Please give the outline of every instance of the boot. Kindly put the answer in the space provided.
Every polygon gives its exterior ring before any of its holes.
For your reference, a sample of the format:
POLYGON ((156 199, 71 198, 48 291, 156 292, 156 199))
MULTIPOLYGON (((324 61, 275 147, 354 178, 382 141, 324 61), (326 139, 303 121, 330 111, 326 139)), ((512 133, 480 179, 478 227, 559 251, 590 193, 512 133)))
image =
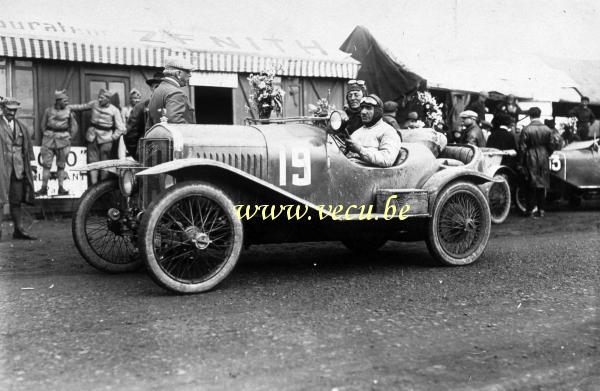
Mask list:
POLYGON ((65 187, 59 186, 58 193, 59 196, 68 195, 69 195, 69 191, 65 189, 63 188, 65 187))
POLYGON ((35 192, 35 197, 46 196, 47 196, 48 189, 47 186, 42 186, 39 190, 35 192))
POLYGON ((13 234, 13 239, 33 240, 37 240, 37 238, 28 232, 22 227, 21 218, 21 209, 20 205, 16 206, 11 205, 10 209, 10 213, 13 220, 14 231, 13 234))
POLYGON ((37 240, 37 237, 34 236, 30 233, 21 228, 17 230, 15 227, 15 230, 13 234, 13 239, 30 240, 37 240))

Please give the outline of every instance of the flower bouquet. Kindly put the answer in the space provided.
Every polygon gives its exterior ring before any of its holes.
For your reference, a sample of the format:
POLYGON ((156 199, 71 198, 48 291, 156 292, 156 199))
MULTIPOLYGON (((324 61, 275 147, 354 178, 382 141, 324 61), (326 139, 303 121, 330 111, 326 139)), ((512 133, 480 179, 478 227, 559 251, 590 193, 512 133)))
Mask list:
POLYGON ((276 71, 271 69, 257 74, 252 74, 247 78, 250 88, 250 93, 249 98, 251 107, 247 110, 253 109, 257 111, 259 118, 264 119, 270 118, 272 110, 275 109, 276 113, 281 114, 283 107, 283 103, 284 91, 280 88, 274 85, 276 71))
POLYGON ((443 124, 443 115, 442 111, 443 103, 437 103, 435 98, 428 91, 422 92, 418 91, 416 96, 412 98, 422 110, 424 116, 425 126, 429 128, 436 128, 443 124))

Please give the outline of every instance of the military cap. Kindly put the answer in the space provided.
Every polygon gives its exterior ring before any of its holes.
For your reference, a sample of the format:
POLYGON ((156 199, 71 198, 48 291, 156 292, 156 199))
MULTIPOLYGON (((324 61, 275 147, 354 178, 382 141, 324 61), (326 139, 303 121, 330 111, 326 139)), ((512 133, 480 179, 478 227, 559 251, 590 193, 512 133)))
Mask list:
POLYGON ((109 99, 112 97, 113 93, 107 89, 101 88, 98 92, 99 95, 102 95, 109 99))
POLYGON ((467 110, 460 113, 460 118, 469 118, 478 119, 478 114, 475 112, 471 110, 467 110))
POLYGON ((68 95, 67 94, 66 89, 62 89, 64 90, 55 90, 54 96, 55 94, 55 100, 66 99, 68 99, 68 95))
POLYGON ((397 111, 398 107, 398 105, 396 102, 392 101, 386 101, 383 106, 384 113, 385 112, 389 112, 391 113, 397 111))
POLYGON ((141 93, 137 89, 133 88, 130 92, 129 95, 132 96, 136 96, 141 97, 141 93))
POLYGON ((188 61, 186 59, 177 57, 168 57, 165 59, 165 63, 164 68, 167 69, 175 69, 182 70, 190 72, 196 70, 197 68, 192 64, 188 61))
POLYGON ((413 112, 409 112, 407 116, 407 119, 412 120, 418 120, 418 114, 416 112, 412 111, 413 112))
POLYGON ((20 108, 20 103, 16 98, 10 97, 6 97, 3 101, 2 103, 5 108, 9 109, 13 109, 15 110, 20 108))

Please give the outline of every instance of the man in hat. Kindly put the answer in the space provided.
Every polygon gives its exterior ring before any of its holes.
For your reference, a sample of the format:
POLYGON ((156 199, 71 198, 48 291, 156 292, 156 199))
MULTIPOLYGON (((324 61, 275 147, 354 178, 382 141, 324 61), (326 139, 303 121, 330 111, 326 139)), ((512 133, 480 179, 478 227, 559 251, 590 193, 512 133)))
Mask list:
POLYGON ((531 123, 523 128, 519 141, 519 149, 521 152, 521 164, 524 170, 525 180, 528 186, 527 217, 544 217, 545 194, 550 182, 549 171, 549 157, 554 150, 558 148, 558 141, 552 137, 552 133, 550 129, 540 121, 541 111, 538 107, 531 107, 528 112, 531 119, 531 123), (536 205, 538 209, 537 215, 532 214, 536 205))
POLYGON ((194 113, 189 103, 189 99, 180 88, 187 85, 191 77, 191 73, 195 68, 192 64, 181 58, 170 57, 165 60, 164 74, 164 78, 152 94, 148 107, 149 111, 149 125, 150 127, 157 123, 161 122, 161 117, 165 116, 168 123, 194 123, 194 113))
POLYGON ((8 202, 10 206, 10 212, 14 226, 13 239, 37 240, 36 238, 25 230, 22 224, 22 215, 21 202, 33 204, 34 199, 33 172, 37 170, 30 133, 26 126, 15 117, 20 104, 15 98, 6 98, 2 103, 3 114, 0 120, 0 166, 0 239, 2 234, 3 205, 8 202))
MULTIPOLYGON (((114 141, 118 140, 125 131, 125 126, 119 109, 109 102, 113 94, 111 91, 101 88, 98 93, 98 99, 84 104, 74 105, 68 106, 73 110, 77 111, 86 110, 91 110, 91 124, 87 130, 85 136, 88 146, 87 151, 88 163, 111 159, 111 155, 114 141)), ((98 182, 98 171, 93 169, 90 173, 90 179, 92 185, 98 182)), ((107 173, 103 171, 100 175, 100 179, 106 179, 107 173)))
POLYGON ((479 147, 485 147, 486 143, 485 138, 481 129, 477 124, 478 116, 476 112, 469 110, 461 112, 460 117, 462 121, 462 125, 463 129, 461 137, 457 142, 464 144, 470 144, 479 147))
POLYGON ((482 123, 485 119, 485 115, 487 111, 485 104, 486 100, 490 97, 487 91, 481 91, 478 95, 477 100, 468 105, 465 110, 469 111, 473 111, 477 113, 477 119, 478 123, 482 123))
POLYGON ((355 131, 362 126, 360 105, 361 101, 367 94, 365 80, 349 80, 347 86, 346 99, 347 105, 343 108, 348 117, 344 124, 344 128, 348 135, 352 134, 355 131))
POLYGON ((393 101, 386 101, 383 106, 383 118, 382 116, 383 121, 393 127, 399 134, 402 139, 400 131, 400 127, 396 119, 396 116, 398 108, 398 104, 393 101))
MULTIPOLYGON (((137 160, 138 158, 138 150, 137 152, 138 141, 144 134, 147 129, 149 106, 150 99, 149 98, 136 104, 131 112, 126 125, 126 132, 124 136, 124 140, 126 148, 129 154, 137 160)), ((153 78, 146 80, 146 83, 150 88, 152 92, 160 85, 164 77, 163 72, 158 72, 154 74, 153 78)))
POLYGON ((407 118, 403 125, 402 129, 413 129, 417 128, 418 115, 416 111, 412 111, 408 113, 407 118))
POLYGON ((361 118, 363 126, 356 130, 347 141, 347 145, 349 152, 348 157, 357 159, 370 165, 382 167, 390 167, 395 163, 401 146, 401 139, 396 130, 382 120, 383 114, 383 103, 377 95, 371 94, 361 100, 360 108, 361 118))
POLYGON ((42 161, 43 172, 42 173, 42 186, 35 196, 46 196, 48 193, 48 181, 50 177, 50 171, 54 157, 56 156, 57 171, 59 188, 58 189, 58 195, 67 195, 70 193, 64 187, 64 181, 66 177, 65 168, 68 155, 70 151, 71 141, 77 132, 78 125, 72 110, 68 105, 69 99, 65 89, 61 91, 55 91, 55 102, 53 106, 45 109, 41 123, 43 130, 43 135, 40 153, 42 161))
POLYGON ((580 101, 580 105, 579 105, 574 108, 569 112, 569 116, 577 118, 577 133, 581 141, 588 140, 589 138, 589 130, 590 126, 594 123, 596 119, 594 114, 590 108, 588 107, 589 103, 589 97, 583 96, 580 101))

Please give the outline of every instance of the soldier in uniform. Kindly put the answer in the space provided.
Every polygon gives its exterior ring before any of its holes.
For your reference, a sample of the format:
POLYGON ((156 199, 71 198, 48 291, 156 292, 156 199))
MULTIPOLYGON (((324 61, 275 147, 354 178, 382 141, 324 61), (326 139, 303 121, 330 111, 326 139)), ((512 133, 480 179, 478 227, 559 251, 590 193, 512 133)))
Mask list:
POLYGON ((10 212, 14 226, 13 239, 37 240, 34 236, 27 232, 22 225, 22 215, 21 202, 32 204, 34 200, 33 171, 37 171, 30 133, 26 126, 15 117, 20 104, 15 98, 6 98, 2 103, 3 114, 0 120, 0 166, 0 239, 2 235, 1 225, 3 214, 3 205, 8 202, 10 206, 10 212))
POLYGON ((160 84, 153 92, 148 106, 149 112, 148 128, 159 122, 164 113, 168 123, 194 123, 194 115, 193 110, 190 105, 188 97, 184 94, 181 88, 187 85, 192 73, 195 68, 192 64, 183 59, 171 57, 166 59, 164 70, 164 78, 160 84))
MULTIPOLYGON (((118 140, 125 131, 125 127, 119 109, 110 103, 112 93, 104 89, 100 89, 97 100, 93 100, 88 103, 76 105, 69 105, 68 107, 75 111, 92 110, 91 117, 91 125, 87 130, 85 136, 88 146, 88 163, 111 159, 111 154, 114 141, 118 140)), ((90 173, 91 184, 98 183, 98 171, 93 169, 90 173)), ((100 179, 105 179, 107 174, 102 171, 100 179)))
POLYGON ((42 186, 40 190, 36 192, 36 196, 45 196, 48 192, 48 181, 50 177, 50 171, 54 157, 56 155, 56 161, 59 187, 58 190, 58 195, 66 195, 70 193, 63 186, 66 175, 65 170, 66 163, 70 150, 71 142, 78 130, 78 126, 72 110, 68 105, 69 99, 65 91, 55 91, 55 105, 46 109, 43 115, 41 124, 43 128, 43 136, 40 154, 41 154, 43 170, 42 177, 42 186))

